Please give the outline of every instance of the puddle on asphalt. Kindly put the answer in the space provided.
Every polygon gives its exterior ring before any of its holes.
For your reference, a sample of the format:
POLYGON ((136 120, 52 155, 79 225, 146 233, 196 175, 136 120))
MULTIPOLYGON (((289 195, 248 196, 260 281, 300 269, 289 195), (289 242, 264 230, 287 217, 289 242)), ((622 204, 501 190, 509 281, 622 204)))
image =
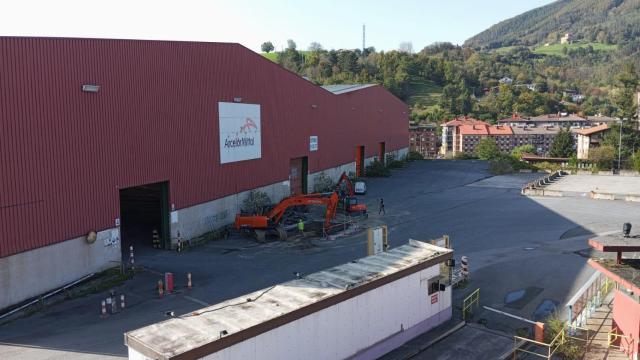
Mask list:
POLYGON ((544 320, 555 313, 558 303, 552 300, 548 299, 544 299, 541 303, 536 309, 533 314, 534 321, 539 321, 544 320))
POLYGON ((505 297, 505 301, 504 299, 505 304, 510 304, 523 298, 526 292, 525 288, 508 293, 505 297))
POLYGON ((544 290, 538 287, 527 287, 527 288, 515 290, 510 292, 505 295, 504 300, 505 306, 508 307, 521 310, 539 294, 544 290))

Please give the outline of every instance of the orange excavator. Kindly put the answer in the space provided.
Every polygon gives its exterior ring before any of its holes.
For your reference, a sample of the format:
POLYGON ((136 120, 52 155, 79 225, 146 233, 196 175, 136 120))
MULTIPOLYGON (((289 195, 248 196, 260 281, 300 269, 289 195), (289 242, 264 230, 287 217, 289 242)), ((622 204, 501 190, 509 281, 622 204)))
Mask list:
POLYGON ((331 221, 335 216, 336 210, 339 200, 338 194, 335 192, 330 193, 317 193, 305 195, 292 196, 284 199, 279 203, 265 215, 245 215, 237 214, 235 220, 234 227, 239 230, 244 229, 253 231, 258 241, 263 242, 268 231, 275 231, 281 240, 286 240, 287 234, 281 224, 281 220, 286 210, 291 207, 304 205, 309 206, 326 206, 324 226, 327 228, 331 225, 331 221))
POLYGON ((343 172, 335 187, 335 192, 338 193, 341 205, 344 208, 345 212, 366 215, 367 213, 367 208, 366 204, 362 203, 358 203, 358 199, 355 195, 354 189, 353 185, 345 172, 343 172))

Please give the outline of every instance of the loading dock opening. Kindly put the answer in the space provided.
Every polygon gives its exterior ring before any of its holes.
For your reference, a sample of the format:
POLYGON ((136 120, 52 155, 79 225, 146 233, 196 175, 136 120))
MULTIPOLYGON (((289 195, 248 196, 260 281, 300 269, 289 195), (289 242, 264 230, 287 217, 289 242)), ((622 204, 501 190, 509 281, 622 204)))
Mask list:
POLYGON ((386 147, 385 142, 380 142, 379 145, 379 156, 380 161, 383 165, 386 164, 385 153, 386 155, 386 147))
POLYGON ((290 185, 290 191, 292 195, 307 194, 308 190, 308 157, 301 157, 299 158, 295 158, 290 160, 290 173, 289 177, 290 185))
POLYGON ((364 167, 365 159, 365 147, 363 146, 357 146, 356 149, 356 176, 360 177, 364 177, 365 175, 365 165, 364 167))
POLYGON ((120 199, 121 235, 123 259, 127 259, 129 255, 129 246, 133 245, 136 251, 156 248, 161 249, 165 249, 170 247, 169 232, 168 182, 157 183, 133 187, 120 190, 120 199), (157 241, 154 241, 154 230, 158 231, 157 241))

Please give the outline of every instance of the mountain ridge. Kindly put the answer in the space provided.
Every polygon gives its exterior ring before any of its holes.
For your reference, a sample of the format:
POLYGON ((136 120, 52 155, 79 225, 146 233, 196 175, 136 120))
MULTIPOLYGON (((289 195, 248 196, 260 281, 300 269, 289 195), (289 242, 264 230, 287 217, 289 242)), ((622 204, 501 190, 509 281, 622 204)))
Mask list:
POLYGON ((631 42, 637 42, 636 38, 640 37, 640 0, 558 0, 558 1, 533 9, 511 18, 502 21, 466 40, 463 46, 486 49, 493 49, 508 46, 528 46, 541 45, 547 43, 557 43, 565 33, 571 34, 574 40, 610 44, 623 44, 631 42))

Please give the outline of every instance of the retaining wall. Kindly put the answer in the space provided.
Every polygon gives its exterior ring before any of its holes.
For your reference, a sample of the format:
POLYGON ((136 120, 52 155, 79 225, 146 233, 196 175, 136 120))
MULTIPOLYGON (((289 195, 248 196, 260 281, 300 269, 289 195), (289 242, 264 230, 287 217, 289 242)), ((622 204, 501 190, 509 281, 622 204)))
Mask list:
POLYGON ((98 232, 96 241, 91 244, 87 243, 85 235, 77 238, 6 257, 0 259, 0 310, 63 286, 81 278, 88 274, 101 271, 119 264, 121 257, 120 237, 118 227, 98 232))

